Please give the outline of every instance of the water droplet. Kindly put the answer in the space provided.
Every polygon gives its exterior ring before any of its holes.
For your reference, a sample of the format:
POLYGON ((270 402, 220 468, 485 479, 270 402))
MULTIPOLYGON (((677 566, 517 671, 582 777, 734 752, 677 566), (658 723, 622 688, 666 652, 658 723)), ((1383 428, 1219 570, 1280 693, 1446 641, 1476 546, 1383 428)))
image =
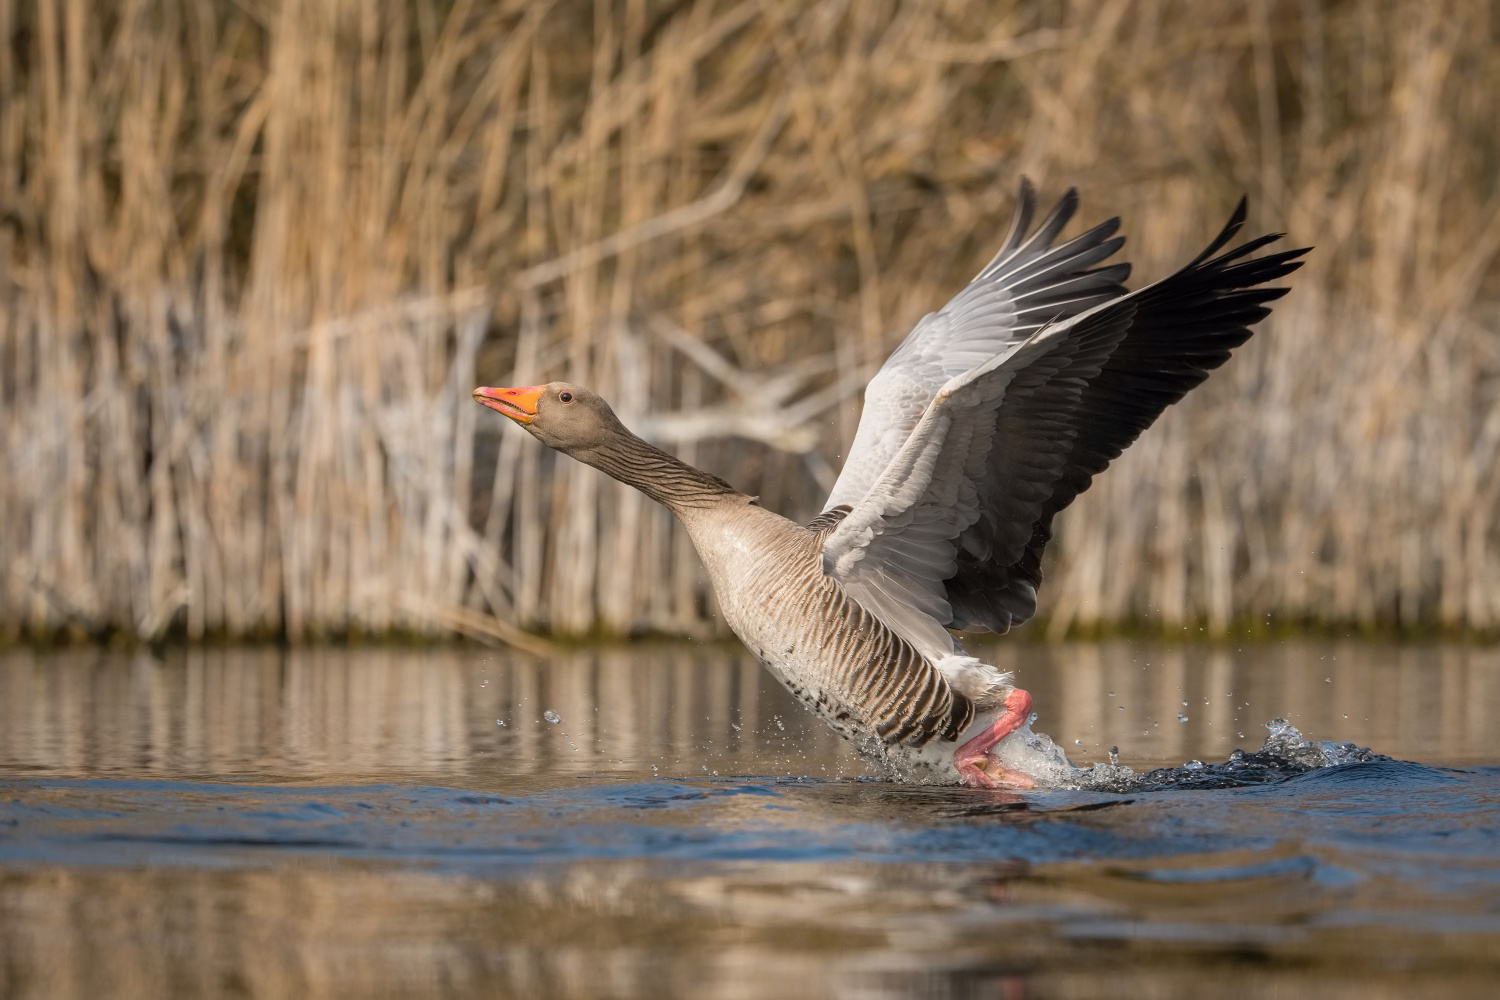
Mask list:
POLYGON ((1182 701, 1181 704, 1184 708, 1188 705, 1188 701, 1182 701))
POLYGON ((1330 684, 1331 684, 1331 678, 1327 677, 1325 677, 1325 683, 1330 684))
POLYGON ((1119 762, 1119 750, 1118 746, 1111 746, 1109 752, 1109 758, 1111 766, 1118 766, 1119 762))
POLYGON ((496 725, 503 727, 507 725, 502 719, 496 719, 496 725))
POLYGON ((486 687, 488 683, 487 679, 481 682, 481 688, 486 687))
POLYGON ((558 724, 562 721, 560 717, 555 711, 549 709, 544 712, 543 718, 549 723, 554 725, 558 724))
POLYGON ((1125 709, 1123 705, 1122 705, 1118 707, 1120 709, 1118 710, 1124 711, 1125 709))
POLYGON ((784 731, 785 727, 783 722, 780 716, 773 716, 773 720, 775 723, 778 729, 784 731))
POLYGON ((1080 746, 1082 746, 1082 741, 1078 739, 1075 739, 1075 745, 1080 746))
POLYGON ((1109 693, 1108 691, 1108 696, 1112 698, 1116 696, 1115 692, 1111 691, 1109 693))
POLYGON ((1153 728, 1157 728, 1159 727, 1159 723, 1154 723, 1152 724, 1153 728))
POLYGON ((742 728, 739 724, 735 723, 731 723, 731 727, 734 731, 738 732, 742 730, 742 728))

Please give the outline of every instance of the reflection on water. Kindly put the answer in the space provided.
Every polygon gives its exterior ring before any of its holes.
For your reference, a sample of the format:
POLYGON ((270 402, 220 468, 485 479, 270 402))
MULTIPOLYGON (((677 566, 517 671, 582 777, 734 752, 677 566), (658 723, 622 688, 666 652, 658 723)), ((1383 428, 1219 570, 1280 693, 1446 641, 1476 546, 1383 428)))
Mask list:
POLYGON ((0 766, 54 775, 181 775, 268 779, 460 781, 505 776, 649 770, 654 764, 662 774, 703 773, 725 766, 754 774, 859 773, 860 763, 834 734, 792 702, 752 659, 737 650, 663 646, 574 652, 545 660, 473 650, 191 650, 164 657, 87 652, 40 656, 22 653, 0 659, 0 766))
POLYGON ((654 646, 574 651, 543 661, 469 650, 194 650, 157 657, 94 652, 0 656, 0 997, 400 996, 629 997, 1320 997, 1490 996, 1500 968, 1500 767, 1436 768, 1500 763, 1500 655, 1478 647, 1305 643, 1223 649, 1124 643, 996 647, 995 656, 1036 694, 1042 729, 1086 764, 1115 744, 1135 767, 1217 759, 1261 745, 1264 720, 1284 715, 1314 739, 1350 740, 1396 758, 1311 772, 1278 785, 1204 791, 1008 794, 827 778, 860 776, 863 764, 740 652, 715 647, 654 646))
POLYGON ((1493 734, 1500 719, 1500 650, 1456 645, 1412 645, 1300 641, 1219 648, 1124 643, 1065 645, 1015 653, 1014 667, 1026 677, 1041 676, 1055 683, 1036 685, 1053 700, 1038 703, 1044 715, 1037 724, 1072 752, 1118 744, 1124 758, 1155 762, 1178 762, 1190 758, 1223 760, 1235 747, 1256 748, 1265 736, 1263 724, 1276 717, 1286 718, 1313 739, 1353 742, 1392 756, 1442 763, 1493 761, 1500 752, 1493 734))
MULTIPOLYGON (((865 769, 843 743, 786 695, 754 661, 736 648, 661 646, 576 651, 541 660, 520 655, 468 650, 189 650, 158 657, 92 651, 0 656, 0 768, 56 775, 209 775, 221 777, 459 780, 468 776, 657 770, 662 774, 859 775, 865 769)), ((989 653, 1036 695, 1038 722, 1080 764, 1104 760, 1109 746, 1119 745, 1122 762, 1138 766, 1227 757, 1231 749, 1259 747, 1267 720, 1284 716, 1311 738, 1351 741, 1395 757, 1450 764, 1496 760, 1500 710, 1500 651, 1474 647, 1295 642, 1222 648, 1116 642, 1055 645, 997 644, 989 653)))

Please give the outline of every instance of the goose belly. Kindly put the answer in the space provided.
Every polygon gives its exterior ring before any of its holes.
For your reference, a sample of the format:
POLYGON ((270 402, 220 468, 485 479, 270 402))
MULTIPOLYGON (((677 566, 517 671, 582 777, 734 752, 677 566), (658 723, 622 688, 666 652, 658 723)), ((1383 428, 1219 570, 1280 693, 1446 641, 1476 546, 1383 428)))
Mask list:
POLYGON ((921 747, 885 743, 859 705, 841 697, 829 677, 828 649, 816 647, 807 641, 816 630, 779 627, 766 621, 766 616, 754 614, 754 603, 737 615, 724 607, 729 624, 760 662, 791 695, 820 717, 838 734, 853 744, 861 757, 887 778, 907 782, 953 784, 960 779, 951 757, 958 744, 934 740, 921 747))
POLYGON ((874 732, 864 725, 856 706, 847 705, 828 686, 826 651, 810 648, 808 629, 775 613, 780 595, 775 593, 757 593, 760 587, 748 592, 740 591, 736 599, 720 600, 728 623, 745 645, 788 692, 827 721, 840 734, 855 741, 874 732))
POLYGON ((882 706, 868 701, 874 688, 868 682, 871 673, 901 667, 885 660, 891 656, 920 659, 919 655, 855 602, 823 570, 818 538, 786 520, 768 514, 764 531, 746 531, 743 525, 731 525, 704 518, 687 524, 710 575, 720 608, 730 628, 788 692, 856 746, 862 757, 893 779, 951 784, 959 779, 950 757, 957 744, 934 738, 923 746, 889 745, 878 734, 874 721, 882 706))
MULTIPOLYGON (((799 559, 748 559, 740 566, 729 565, 714 581, 726 621, 747 647, 786 690, 856 746, 862 756, 888 776, 902 780, 951 783, 959 777, 950 760, 956 744, 935 740, 922 747, 886 744, 877 733, 866 706, 840 692, 839 676, 848 674, 852 664, 871 658, 874 636, 863 634, 876 625, 822 570, 820 557, 814 553, 799 559)), ((880 663, 863 663, 863 669, 880 670, 880 663)))
POLYGON ((731 629, 789 693, 828 722, 842 736, 859 743, 876 735, 858 707, 840 696, 833 683, 841 646, 833 641, 843 623, 837 620, 835 585, 823 575, 820 563, 806 557, 799 559, 746 559, 742 564, 723 567, 727 572, 713 575, 720 606, 731 629))

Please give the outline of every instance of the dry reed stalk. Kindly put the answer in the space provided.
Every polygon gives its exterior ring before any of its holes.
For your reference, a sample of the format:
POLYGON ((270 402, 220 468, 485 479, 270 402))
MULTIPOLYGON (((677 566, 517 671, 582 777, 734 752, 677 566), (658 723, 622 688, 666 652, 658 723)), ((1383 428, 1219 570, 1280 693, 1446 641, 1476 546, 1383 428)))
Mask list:
POLYGON ((635 426, 796 517, 814 514, 858 420, 858 387, 916 318, 951 295, 995 247, 1021 172, 1051 191, 1081 187, 1086 221, 1121 213, 1140 281, 1159 276, 1198 246, 1244 189, 1260 225, 1320 246, 1275 316, 1234 362, 1142 439, 1063 519, 1044 607, 1053 634, 1136 618, 1176 631, 1282 619, 1490 628, 1500 624, 1497 307, 1500 203, 1490 96, 1500 81, 1494 10, 1459 0, 1250 0, 1238 6, 1147 0, 1095 4, 706 2, 668 10, 643 0, 585 3, 144 0, 111 8, 0 0, 0 550, 0 630, 305 636, 391 630, 716 631, 705 579, 681 530, 633 493, 551 453, 468 404, 471 385, 567 378, 594 383, 635 426))

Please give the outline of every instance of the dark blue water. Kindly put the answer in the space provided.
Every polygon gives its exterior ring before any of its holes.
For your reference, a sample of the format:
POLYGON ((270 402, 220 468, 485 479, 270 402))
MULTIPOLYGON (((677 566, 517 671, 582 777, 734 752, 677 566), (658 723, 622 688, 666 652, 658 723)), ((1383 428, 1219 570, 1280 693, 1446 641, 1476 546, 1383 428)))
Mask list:
MULTIPOLYGON (((1196 762, 1129 757, 1137 771, 1110 791, 999 792, 900 785, 861 778, 859 764, 738 665, 702 659, 635 663, 633 681, 667 699, 656 707, 598 696, 592 712, 578 694, 600 684, 595 668, 556 663, 529 677, 490 661, 479 681, 469 665, 423 660, 412 684, 380 685, 358 674, 315 707, 299 702, 297 671, 252 664, 258 696, 244 697, 249 674, 219 686, 243 696, 223 699, 187 666, 95 663, 58 666, 51 698, 8 712, 0 781, 0 996, 1171 996, 1491 996, 1500 977, 1500 761, 1408 762, 1397 739, 1366 752, 1274 733, 1270 742, 1196 762), (503 686, 516 708, 507 719, 492 700, 465 709, 461 692, 503 686), (324 737, 332 731, 362 750, 340 756, 324 737), (540 718, 540 702, 567 705, 555 725, 540 718)), ((1488 660, 1464 674, 1428 674, 1473 692, 1490 683, 1488 660)), ((1249 664, 1233 683, 1250 701, 1270 700, 1249 664)))
POLYGON ((1209 881, 1294 873, 1339 886, 1373 878, 1419 879, 1423 891, 1500 891, 1500 768, 1438 769, 1395 759, 1314 770, 1276 783, 1224 789, 1156 789, 1120 795, 1087 792, 1015 793, 895 786, 871 782, 745 778, 635 781, 584 776, 560 787, 523 794, 421 785, 266 786, 181 781, 22 779, 0 780, 0 865, 185 865, 273 867, 291 859, 352 860, 427 871, 502 878, 581 861, 624 859, 693 864, 747 861, 922 863, 973 864, 999 860, 1032 866, 1079 860, 1102 862, 1154 858, 1198 866, 1206 853, 1299 851, 1293 865, 1202 867, 1163 880, 1209 881), (1349 853, 1344 868, 1326 858, 1349 853))

